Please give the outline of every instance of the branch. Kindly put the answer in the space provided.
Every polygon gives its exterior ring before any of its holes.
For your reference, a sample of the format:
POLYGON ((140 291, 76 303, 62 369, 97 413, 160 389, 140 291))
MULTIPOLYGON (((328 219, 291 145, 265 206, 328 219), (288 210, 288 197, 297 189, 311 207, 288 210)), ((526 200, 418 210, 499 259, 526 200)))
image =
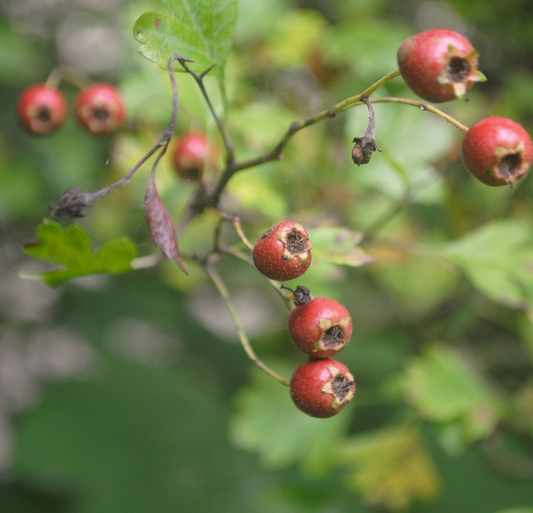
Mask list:
POLYGON ((173 135, 179 103, 179 99, 176 82, 172 66, 173 61, 178 60, 181 62, 190 62, 190 60, 183 57, 176 52, 169 60, 167 67, 171 82, 173 94, 173 100, 171 116, 167 127, 158 141, 135 165, 131 167, 126 175, 111 185, 96 192, 92 193, 88 193, 80 192, 80 187, 75 187, 64 191, 58 203, 50 205, 51 217, 57 219, 64 217, 84 217, 87 210, 93 202, 107 195, 117 188, 129 181, 136 171, 157 151, 164 146, 168 144, 173 135))

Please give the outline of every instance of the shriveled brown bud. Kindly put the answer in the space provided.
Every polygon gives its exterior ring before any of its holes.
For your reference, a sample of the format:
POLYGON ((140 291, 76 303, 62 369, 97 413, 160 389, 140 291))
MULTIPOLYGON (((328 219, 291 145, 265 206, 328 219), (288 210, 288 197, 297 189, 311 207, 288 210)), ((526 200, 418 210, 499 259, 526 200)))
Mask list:
POLYGON ((375 140, 375 115, 374 110, 368 98, 364 96, 361 96, 361 100, 366 104, 369 111, 369 121, 362 134, 361 137, 357 137, 353 139, 355 145, 352 151, 352 160, 359 166, 362 164, 366 164, 369 162, 374 151, 381 151, 375 140))

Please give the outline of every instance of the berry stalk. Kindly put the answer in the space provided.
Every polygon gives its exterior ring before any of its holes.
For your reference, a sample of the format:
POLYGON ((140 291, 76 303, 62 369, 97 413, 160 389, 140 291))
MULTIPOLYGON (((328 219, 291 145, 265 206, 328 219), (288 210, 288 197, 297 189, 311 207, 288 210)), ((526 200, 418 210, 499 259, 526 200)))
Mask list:
POLYGON ((237 330, 240 342, 245 352, 254 365, 255 365, 271 377, 280 383, 286 386, 290 386, 290 382, 271 369, 257 356, 250 343, 228 289, 226 285, 218 273, 212 265, 206 264, 205 267, 207 273, 221 296, 225 302, 233 322, 237 330))
POLYGON ((465 133, 468 132, 469 128, 451 116, 430 104, 414 100, 398 97, 379 97, 369 100, 373 103, 395 103, 409 105, 416 107, 420 110, 430 112, 440 117, 460 130, 465 133))

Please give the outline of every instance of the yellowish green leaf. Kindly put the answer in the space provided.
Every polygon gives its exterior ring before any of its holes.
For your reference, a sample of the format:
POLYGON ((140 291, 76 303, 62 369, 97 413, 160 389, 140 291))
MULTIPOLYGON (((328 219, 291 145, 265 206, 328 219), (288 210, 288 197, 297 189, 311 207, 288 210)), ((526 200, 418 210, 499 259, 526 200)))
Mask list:
POLYGON ((339 458, 348 471, 348 485, 363 495, 370 504, 392 510, 403 510, 415 499, 429 500, 435 497, 439 490, 439 475, 429 455, 423 446, 419 432, 412 428, 399 428, 395 427, 365 435, 354 437, 344 445, 339 458))

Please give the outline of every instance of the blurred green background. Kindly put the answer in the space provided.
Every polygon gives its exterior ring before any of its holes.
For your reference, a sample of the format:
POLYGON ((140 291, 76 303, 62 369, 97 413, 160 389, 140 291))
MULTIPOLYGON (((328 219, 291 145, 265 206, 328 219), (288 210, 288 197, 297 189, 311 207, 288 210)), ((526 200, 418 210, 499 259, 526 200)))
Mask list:
MULTIPOLYGON (((285 149, 283 160, 240 173, 230 183, 222 205, 239 216, 251 241, 274 222, 291 217, 310 227, 341 226, 366 234, 361 245, 376 262, 355 269, 318 259, 302 281, 317 295, 329 295, 346 305, 355 324, 352 342, 339 357, 355 375, 358 393, 345 412, 330 420, 309 419, 293 407, 287 389, 254 369, 241 348, 225 306, 200 268, 188 261, 189 278, 170 263, 113 277, 86 276, 54 289, 19 276, 19 272, 39 272, 50 267, 23 255, 22 248, 63 190, 78 185, 91 192, 121 177, 154 143, 170 118, 171 92, 166 73, 138 54, 132 28, 137 15, 147 10, 168 10, 163 2, 140 0, 3 0, 0 10, 0 513, 207 512, 345 513, 379 511, 533 513, 533 183, 530 176, 514 189, 490 189, 469 176, 460 159, 461 133, 440 119, 407 106, 377 104, 377 142, 384 151, 361 169, 350 162, 351 140, 362 132, 368 118, 365 108, 356 108, 297 134, 285 149), (71 115, 64 129, 51 137, 35 138, 22 131, 15 117, 16 100, 25 86, 42 81, 61 63, 92 79, 110 81, 120 88, 128 105, 129 125, 113 138, 94 138, 77 126, 71 115)), ((271 150, 291 121, 309 116, 361 91, 396 67, 396 50, 406 36, 432 27, 450 28, 467 35, 480 54, 480 67, 489 80, 473 87, 469 101, 443 105, 443 109, 467 125, 490 115, 510 116, 533 134, 533 5, 530 1, 240 0, 234 47, 227 62, 228 126, 240 160, 271 150)), ((263 278, 242 262, 228 257, 216 266, 230 288, 254 348, 269 365, 287 377, 304 360, 288 340, 286 310, 263 278)), ((127 235, 143 257, 152 253, 141 209, 150 166, 143 167, 128 184, 97 203, 80 223, 96 247, 127 235)), ((181 104, 176 133, 203 129, 216 141, 216 129, 191 78, 178 76, 181 104)), ((160 194, 177 220, 194 188, 175 177, 169 159, 162 161, 158 179, 160 194)), ((216 216, 208 211, 189 226, 179 243, 185 253, 210 249, 216 216)), ((398 77, 376 95, 414 97, 398 77)), ((72 104, 77 88, 66 80, 60 86, 72 104)), ((218 105, 215 83, 206 81, 218 105)), ((225 238, 237 242, 228 228, 225 238)))

